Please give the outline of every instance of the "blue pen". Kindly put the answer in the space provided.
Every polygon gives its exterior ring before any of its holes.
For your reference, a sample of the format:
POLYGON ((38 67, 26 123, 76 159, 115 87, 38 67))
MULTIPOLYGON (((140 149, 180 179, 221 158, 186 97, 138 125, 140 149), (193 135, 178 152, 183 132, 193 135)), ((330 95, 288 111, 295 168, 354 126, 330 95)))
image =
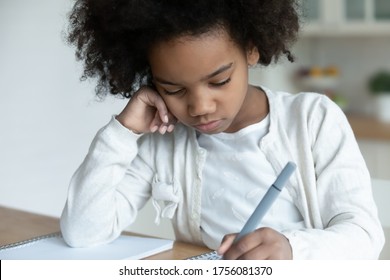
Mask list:
POLYGON ((234 241, 235 243, 239 240, 244 236, 252 232, 257 228, 261 221, 264 216, 270 208, 278 196, 288 180, 291 175, 296 169, 296 165, 292 162, 288 162, 275 181, 270 187, 263 197, 254 211, 244 226, 241 231, 236 237, 234 241))

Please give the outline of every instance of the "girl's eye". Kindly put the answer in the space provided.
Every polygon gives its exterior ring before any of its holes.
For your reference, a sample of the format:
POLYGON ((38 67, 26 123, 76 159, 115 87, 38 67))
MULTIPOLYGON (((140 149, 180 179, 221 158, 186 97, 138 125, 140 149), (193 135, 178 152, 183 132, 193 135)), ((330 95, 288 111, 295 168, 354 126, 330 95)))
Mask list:
POLYGON ((173 91, 169 91, 165 89, 163 90, 166 95, 176 95, 180 94, 184 92, 184 89, 181 89, 173 91))
POLYGON ((213 86, 219 87, 224 85, 230 82, 231 80, 231 78, 229 78, 221 82, 217 83, 211 83, 212 87, 213 86))

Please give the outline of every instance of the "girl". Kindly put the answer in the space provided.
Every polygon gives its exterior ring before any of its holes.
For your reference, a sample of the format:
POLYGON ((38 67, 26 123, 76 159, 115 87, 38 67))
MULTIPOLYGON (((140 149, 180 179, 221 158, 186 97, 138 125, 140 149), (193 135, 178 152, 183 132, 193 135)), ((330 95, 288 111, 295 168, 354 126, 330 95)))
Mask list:
POLYGON ((112 241, 136 218, 138 210, 151 198, 157 212, 156 223, 161 218, 171 218, 177 240, 204 245, 214 249, 226 259, 270 259, 377 258, 385 241, 371 192, 369 174, 347 121, 340 109, 323 95, 308 93, 294 95, 248 84, 248 68, 257 64, 267 65, 284 54, 292 61, 288 46, 295 40, 299 25, 295 1, 231 0, 174 1, 148 0, 144 1, 118 0, 78 0, 70 16, 69 41, 77 46, 77 57, 85 62, 84 77, 98 77, 97 94, 104 95, 107 91, 130 98, 126 107, 98 132, 84 161, 72 178, 67 202, 61 218, 62 233, 69 245, 77 247, 96 245, 112 241), (233 244, 233 240, 276 176, 288 161, 296 162, 298 168, 258 229, 233 244))

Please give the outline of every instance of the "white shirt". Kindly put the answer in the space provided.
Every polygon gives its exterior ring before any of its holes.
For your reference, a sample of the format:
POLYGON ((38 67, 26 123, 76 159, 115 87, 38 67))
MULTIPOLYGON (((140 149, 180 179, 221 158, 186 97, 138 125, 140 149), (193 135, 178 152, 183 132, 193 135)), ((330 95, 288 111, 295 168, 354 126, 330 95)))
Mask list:
MULTIPOLYGON (((275 173, 279 173, 288 161, 296 162, 297 168, 283 190, 289 193, 304 220, 304 228, 281 231, 289 239, 294 259, 377 259, 384 243, 384 236, 372 194, 370 176, 347 119, 338 106, 325 96, 312 93, 292 94, 284 92, 273 92, 263 87, 268 99, 270 120, 269 131, 261 140, 259 145, 275 173)), ((124 229, 136 219, 138 212, 150 198, 156 207, 157 221, 161 218, 171 219, 177 240, 203 245, 201 229, 202 185, 202 174, 206 157, 203 149, 199 146, 194 129, 178 124, 173 132, 164 135, 154 134, 136 135, 113 119, 97 133, 83 162, 74 174, 70 183, 67 202, 61 217, 61 228, 64 239, 70 245, 76 247, 92 246, 109 242, 118 237, 124 229)), ((213 169, 218 173, 219 165, 213 169)))
MULTIPOLYGON (((201 228, 203 241, 210 248, 217 249, 222 239, 225 234, 239 232, 268 189, 275 180, 277 175, 258 144, 268 131, 270 121, 269 114, 264 120, 246 127, 234 133, 222 133, 209 135, 201 133, 198 138, 199 145, 207 151, 206 161, 203 170, 202 185, 201 228)), ((270 227, 278 231, 289 229, 295 229, 304 228, 303 219, 288 192, 283 190, 262 221, 257 227, 270 227)))

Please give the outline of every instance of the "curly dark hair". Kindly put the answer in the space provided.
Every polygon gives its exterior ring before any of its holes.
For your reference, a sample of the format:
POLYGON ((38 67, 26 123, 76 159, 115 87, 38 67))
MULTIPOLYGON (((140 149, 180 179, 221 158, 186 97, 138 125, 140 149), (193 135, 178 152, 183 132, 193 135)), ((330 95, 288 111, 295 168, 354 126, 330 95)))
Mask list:
POLYGON ((95 91, 99 95, 105 95, 109 92, 115 95, 119 94, 128 99, 142 85, 152 85, 151 73, 147 57, 150 49, 155 43, 172 39, 179 36, 186 35, 196 36, 207 32, 217 27, 224 27, 236 43, 244 49, 252 45, 258 48, 260 55, 258 63, 265 66, 278 59, 283 54, 293 61, 289 48, 290 44, 295 41, 299 27, 299 20, 296 0, 199 0, 193 1, 181 0, 77 0, 69 15, 69 27, 67 35, 67 42, 76 46, 76 58, 84 62, 84 71, 81 79, 98 78, 98 84, 95 91))

